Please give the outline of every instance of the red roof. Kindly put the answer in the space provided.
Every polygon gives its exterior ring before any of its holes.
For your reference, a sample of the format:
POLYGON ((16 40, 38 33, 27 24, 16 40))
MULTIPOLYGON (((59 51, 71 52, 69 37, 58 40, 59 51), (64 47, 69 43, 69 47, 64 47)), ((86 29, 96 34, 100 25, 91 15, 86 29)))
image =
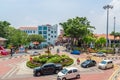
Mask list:
POLYGON ((23 30, 37 30, 38 27, 34 26, 27 26, 25 27, 21 27, 18 29, 23 30))
MULTIPOLYGON (((96 34, 94 35, 98 38, 102 37, 106 38, 106 34, 96 34)), ((109 34, 108 37, 108 39, 113 40, 114 40, 114 37, 114 36, 109 34)), ((120 40, 120 38, 118 37, 115 38, 116 40, 120 40)))

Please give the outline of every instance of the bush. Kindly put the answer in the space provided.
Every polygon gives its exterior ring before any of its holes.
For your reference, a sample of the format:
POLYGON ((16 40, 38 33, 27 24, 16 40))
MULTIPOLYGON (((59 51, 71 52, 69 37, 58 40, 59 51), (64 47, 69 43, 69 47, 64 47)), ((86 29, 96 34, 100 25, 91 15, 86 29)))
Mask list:
POLYGON ((40 62, 38 65, 38 63, 34 63, 30 61, 27 61, 26 66, 30 68, 34 68, 40 66, 41 66, 40 62))
POLYGON ((72 64, 73 64, 73 59, 69 58, 69 56, 65 55, 61 55, 61 56, 57 54, 53 55, 51 54, 49 55, 40 55, 39 57, 35 57, 34 56, 33 61, 29 61, 25 64, 29 67, 32 68, 40 66, 46 63, 60 63, 64 66, 68 66, 72 64))

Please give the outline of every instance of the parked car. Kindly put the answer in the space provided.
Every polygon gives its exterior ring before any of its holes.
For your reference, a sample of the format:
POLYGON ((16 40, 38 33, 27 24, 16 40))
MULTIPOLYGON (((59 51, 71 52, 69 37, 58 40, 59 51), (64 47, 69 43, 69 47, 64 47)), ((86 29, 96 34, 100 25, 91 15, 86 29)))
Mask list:
POLYGON ((32 56, 35 56, 40 55, 40 52, 35 51, 29 54, 32 56))
POLYGON ((107 54, 102 52, 99 52, 95 53, 90 53, 94 56, 101 57, 105 57, 106 55, 107 54))
POLYGON ((100 69, 104 69, 113 68, 114 66, 113 61, 111 60, 105 60, 101 61, 98 65, 99 70, 100 69))
POLYGON ((49 63, 47 63, 45 64, 40 67, 38 67, 34 68, 33 73, 34 71, 34 76, 39 76, 47 74, 52 74, 56 73, 56 74, 61 70, 63 69, 61 64, 49 63))
POLYGON ((80 51, 76 50, 74 50, 70 53, 73 54, 80 55, 80 51))
POLYGON ((73 67, 69 67, 71 68, 65 68, 58 73, 57 80, 64 80, 68 79, 77 78, 79 79, 80 77, 80 72, 77 68, 73 67))
POLYGON ((0 47, 0 54, 3 55, 8 55, 8 53, 1 45, 0 47))
POLYGON ((81 67, 86 68, 91 67, 96 65, 96 61, 94 60, 88 60, 84 61, 82 64, 81 62, 81 67))

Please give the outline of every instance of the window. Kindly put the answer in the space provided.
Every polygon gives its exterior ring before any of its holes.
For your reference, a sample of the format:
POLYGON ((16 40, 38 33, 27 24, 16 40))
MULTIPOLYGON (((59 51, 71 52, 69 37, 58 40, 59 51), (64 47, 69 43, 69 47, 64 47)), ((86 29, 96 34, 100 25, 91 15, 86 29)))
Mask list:
POLYGON ((50 29, 47 30, 50 31, 50 29))
POLYGON ((42 31, 39 31, 39 34, 42 34, 42 31))
POLYGON ((70 73, 68 74, 72 73, 72 71, 71 69, 68 73, 70 73))
POLYGON ((43 34, 47 34, 47 31, 43 31, 43 34))
POLYGON ((50 36, 50 34, 47 35, 50 36))
POLYGON ((50 38, 47 39, 50 40, 50 38))
POLYGON ((47 27, 45 26, 44 25, 43 30, 47 30, 47 27))
POLYGON ((55 36, 54 36, 55 38, 57 37, 55 36))
POLYGON ((52 38, 54 37, 52 36, 51 36, 52 38))
POLYGON ((44 35, 44 38, 47 39, 47 35, 44 35))
POLYGON ((53 31, 50 32, 53 33, 53 31))
POLYGON ((53 32, 56 33, 56 31, 53 32))
POLYGON ((42 26, 39 26, 39 30, 42 30, 42 26))
POLYGON ((77 72, 77 70, 75 69, 73 69, 73 72, 77 72))
POLYGON ((35 33, 35 31, 32 32, 35 33))

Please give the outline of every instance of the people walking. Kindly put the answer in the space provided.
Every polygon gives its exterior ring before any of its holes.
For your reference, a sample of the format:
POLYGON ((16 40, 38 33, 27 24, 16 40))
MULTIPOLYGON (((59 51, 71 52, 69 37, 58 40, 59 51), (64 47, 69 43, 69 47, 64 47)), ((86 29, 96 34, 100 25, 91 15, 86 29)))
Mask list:
POLYGON ((77 59, 77 65, 81 64, 80 63, 80 59, 78 57, 77 59))
POLYGON ((57 49, 57 53, 61 52, 59 51, 61 50, 57 49))
POLYGON ((10 51, 11 57, 12 57, 15 51, 14 47, 12 45, 11 49, 11 53, 10 51))

